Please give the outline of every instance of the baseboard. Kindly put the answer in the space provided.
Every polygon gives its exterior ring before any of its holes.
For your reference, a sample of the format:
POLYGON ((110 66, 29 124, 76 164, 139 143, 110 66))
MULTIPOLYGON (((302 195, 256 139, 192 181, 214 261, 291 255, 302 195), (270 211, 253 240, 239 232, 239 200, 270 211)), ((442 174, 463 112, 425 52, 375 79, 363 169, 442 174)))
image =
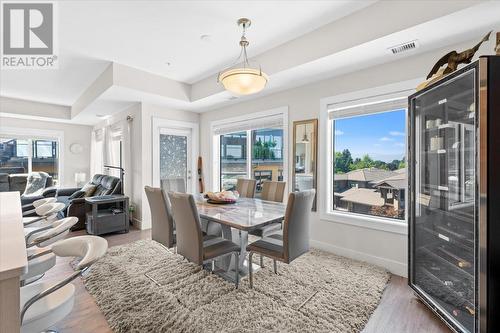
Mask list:
POLYGON ((142 230, 142 221, 136 218, 132 218, 132 222, 133 226, 141 230, 142 230))
POLYGON ((372 255, 367 253, 361 252, 351 249, 346 248, 323 242, 315 240, 311 240, 311 246, 322 250, 346 257, 376 265, 385 268, 393 274, 398 275, 403 277, 407 277, 407 264, 389 259, 372 255))

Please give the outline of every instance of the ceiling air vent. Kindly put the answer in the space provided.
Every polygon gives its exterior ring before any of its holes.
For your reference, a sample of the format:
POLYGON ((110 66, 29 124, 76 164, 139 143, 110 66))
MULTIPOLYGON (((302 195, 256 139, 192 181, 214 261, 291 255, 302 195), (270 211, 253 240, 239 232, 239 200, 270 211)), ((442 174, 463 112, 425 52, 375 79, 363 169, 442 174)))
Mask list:
POLYGON ((415 49, 419 47, 418 40, 415 40, 401 44, 388 48, 388 51, 393 54, 398 54, 409 51, 415 49))

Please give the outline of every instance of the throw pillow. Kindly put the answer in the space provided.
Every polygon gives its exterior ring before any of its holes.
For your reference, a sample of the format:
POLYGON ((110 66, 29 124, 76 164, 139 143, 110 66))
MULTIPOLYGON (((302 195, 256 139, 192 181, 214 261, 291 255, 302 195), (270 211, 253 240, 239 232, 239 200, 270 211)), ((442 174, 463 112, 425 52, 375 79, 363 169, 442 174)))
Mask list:
POLYGON ((83 198, 85 195, 85 191, 81 190, 79 190, 75 192, 68 198, 69 200, 77 198, 83 198))
POLYGON ((98 186, 91 183, 87 183, 82 187, 81 191, 84 191, 85 193, 84 197, 88 197, 92 196, 95 191, 97 187, 98 186))
POLYGON ((47 179, 49 176, 47 173, 43 172, 33 172, 28 175, 28 176, 25 190, 23 194, 23 196, 32 196, 41 195, 46 185, 47 179))

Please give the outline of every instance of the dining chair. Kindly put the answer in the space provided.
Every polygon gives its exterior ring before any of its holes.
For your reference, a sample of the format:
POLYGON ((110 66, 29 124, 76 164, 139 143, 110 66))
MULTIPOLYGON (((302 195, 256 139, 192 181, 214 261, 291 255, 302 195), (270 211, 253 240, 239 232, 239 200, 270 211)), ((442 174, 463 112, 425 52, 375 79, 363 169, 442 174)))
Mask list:
POLYGON ((248 245, 247 250, 249 253, 249 278, 250 288, 253 288, 253 279, 252 258, 254 253, 262 254, 264 256, 273 259, 274 267, 274 271, 277 275, 277 260, 288 264, 303 254, 309 251, 311 210, 315 193, 315 189, 299 192, 293 192, 289 194, 285 216, 283 224, 283 234, 273 234, 248 245))
POLYGON ((237 180, 236 189, 241 197, 250 198, 254 198, 256 189, 256 180, 254 179, 250 179, 238 178, 237 180))
MULTIPOLYGON (((171 192, 175 192, 186 193, 185 179, 181 178, 167 178, 161 180, 161 187, 164 192, 168 202, 168 198, 167 193, 171 192)), ((201 223, 202 231, 207 234, 218 236, 222 236, 222 227, 217 223, 212 222, 201 218, 201 223)))
POLYGON ((240 248, 237 244, 223 238, 211 235, 203 236, 200 224, 200 219, 193 195, 176 192, 169 192, 168 194, 172 207, 173 215, 176 222, 177 234, 177 253, 181 255, 189 261, 198 265, 202 265, 208 263, 212 263, 212 271, 214 266, 214 259, 228 255, 234 255, 235 263, 235 284, 237 289, 239 282, 239 272, 238 268, 240 248))
POLYGON ((144 189, 146 194, 150 208, 151 214, 151 235, 152 239, 165 246, 168 248, 174 247, 176 242, 175 226, 169 201, 163 189, 146 186, 144 189))
MULTIPOLYGON (((278 181, 264 181, 261 194, 261 199, 267 201, 279 202, 283 202, 284 193, 286 185, 286 182, 278 181)), ((253 230, 249 231, 249 234, 259 237, 266 237, 281 230, 282 228, 282 222, 275 222, 253 230)), ((264 268, 263 257, 261 254, 260 259, 260 266, 264 268)))
POLYGON ((27 285, 36 281, 42 277, 50 269, 56 265, 56 257, 50 247, 50 245, 64 238, 69 232, 71 227, 75 225, 78 221, 78 217, 68 217, 54 222, 52 226, 43 230, 38 230, 31 234, 27 238, 27 256, 28 264, 27 271, 20 278, 21 286, 27 285))
POLYGON ((44 198, 36 200, 29 204, 23 205, 23 217, 25 217, 36 213, 35 209, 40 206, 47 203, 54 203, 58 200, 54 197, 47 197, 49 198, 44 198))
POLYGON ((64 209, 65 207, 64 203, 54 202, 45 203, 35 208, 35 212, 37 216, 27 217, 23 217, 23 224, 26 228, 27 226, 34 227, 43 227, 46 223, 56 219, 58 213, 64 209))
POLYGON ((161 182, 161 187, 165 193, 172 192, 177 192, 186 193, 186 182, 184 178, 177 177, 175 178, 169 178, 161 179, 160 184, 161 182))
POLYGON ((75 294, 75 286, 70 282, 79 276, 98 260, 105 255, 108 247, 107 241, 103 238, 96 236, 79 236, 72 238, 61 240, 52 245, 52 251, 58 257, 78 257, 82 258, 76 265, 72 274, 58 283, 54 283, 49 281, 31 284, 20 288, 21 322, 21 333, 31 333, 44 331, 58 322, 68 315, 71 311, 73 307, 75 294))

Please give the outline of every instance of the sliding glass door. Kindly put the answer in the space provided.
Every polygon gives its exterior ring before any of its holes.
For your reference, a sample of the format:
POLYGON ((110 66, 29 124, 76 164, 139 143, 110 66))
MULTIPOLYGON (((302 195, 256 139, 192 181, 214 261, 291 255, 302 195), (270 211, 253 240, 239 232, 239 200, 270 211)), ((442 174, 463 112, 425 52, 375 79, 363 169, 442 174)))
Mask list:
POLYGON ((42 139, 14 137, 0 137, 0 172, 12 174, 17 173, 45 172, 52 176, 54 183, 57 184, 59 177, 59 144, 57 139, 42 139))

